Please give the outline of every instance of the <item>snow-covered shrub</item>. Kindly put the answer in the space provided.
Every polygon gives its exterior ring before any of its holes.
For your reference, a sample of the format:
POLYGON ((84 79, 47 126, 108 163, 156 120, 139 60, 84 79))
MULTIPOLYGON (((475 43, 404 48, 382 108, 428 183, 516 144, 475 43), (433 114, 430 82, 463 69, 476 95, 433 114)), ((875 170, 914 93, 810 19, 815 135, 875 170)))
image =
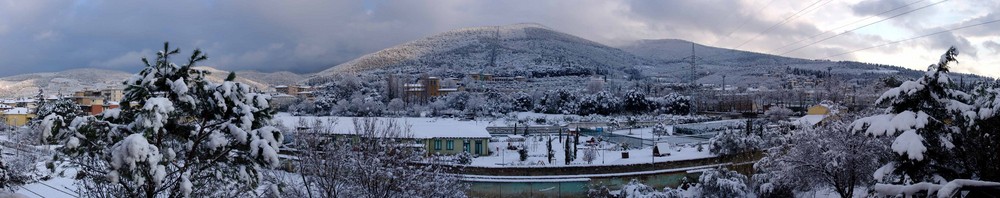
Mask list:
POLYGON ((582 159, 590 164, 597 158, 597 152, 595 148, 591 147, 584 149, 584 153, 582 157, 582 159))
POLYGON ((714 154, 725 155, 736 154, 759 150, 763 148, 764 141, 759 134, 746 131, 747 130, 735 129, 728 129, 719 132, 717 135, 709 140, 709 151, 714 154))
POLYGON ((657 191, 657 190, 642 183, 635 179, 633 179, 628 183, 623 185, 620 190, 619 197, 631 198, 650 197, 665 197, 663 198, 669 197, 663 192, 657 191))
POLYGON ((520 148, 522 149, 518 150, 519 156, 520 161, 526 161, 528 157, 528 150, 527 152, 526 148, 520 148))
POLYGON ((467 152, 462 152, 458 154, 455 156, 457 164, 467 165, 471 164, 473 157, 473 156, 471 153, 467 152))
POLYGON ((666 187, 661 191, 653 188, 642 183, 636 179, 632 179, 627 183, 622 185, 616 194, 605 186, 601 185, 594 185, 588 186, 588 197, 610 197, 633 198, 698 198, 703 197, 703 192, 701 184, 695 183, 692 184, 686 183, 675 189, 674 188, 666 187))
POLYGON ((690 113, 690 98, 687 96, 683 96, 676 93, 670 93, 665 96, 648 98, 649 101, 654 114, 686 115, 690 113))
POLYGON ((793 112, 793 111, 787 108, 781 107, 773 107, 768 109, 768 110, 764 112, 764 117, 770 121, 773 122, 784 121, 788 120, 789 116, 794 113, 793 112))
POLYGON ((766 156, 754 165, 757 172, 753 177, 757 192, 763 195, 779 196, 788 194, 792 190, 805 191, 831 188, 845 198, 853 197, 854 188, 868 186, 871 174, 890 153, 883 139, 870 138, 862 134, 850 133, 850 125, 839 120, 833 120, 813 128, 806 128, 794 131, 789 136, 784 144, 767 149, 766 156))
POLYGON ((674 135, 672 129, 671 131, 669 127, 667 124, 661 123, 657 123, 653 128, 652 130, 653 134, 659 135, 661 136, 674 135))
POLYGON ((622 98, 623 103, 622 105, 625 112, 633 114, 637 114, 646 112, 651 108, 650 102, 646 99, 645 95, 635 90, 629 90, 622 98))
POLYGON ((235 82, 232 74, 223 83, 215 83, 207 80, 208 71, 193 68, 199 62, 207 58, 197 49, 184 65, 177 65, 169 61, 171 55, 180 54, 178 49, 171 50, 166 43, 153 62, 143 58, 146 67, 137 74, 126 80, 121 109, 109 110, 98 116, 81 116, 67 122, 66 115, 49 115, 42 123, 46 129, 53 128, 57 122, 68 123, 59 125, 62 130, 52 131, 51 135, 65 145, 60 150, 70 157, 69 161, 82 166, 78 177, 85 194, 130 197, 180 197, 191 196, 200 197, 221 195, 234 196, 253 194, 260 181, 259 169, 276 167, 280 164, 278 152, 283 140, 282 132, 269 125, 272 114, 267 95, 252 92, 250 86, 235 82))
POLYGON ((702 192, 702 196, 708 198, 748 197, 754 194, 747 185, 747 177, 737 172, 724 169, 712 169, 704 172, 699 177, 699 182, 702 192))

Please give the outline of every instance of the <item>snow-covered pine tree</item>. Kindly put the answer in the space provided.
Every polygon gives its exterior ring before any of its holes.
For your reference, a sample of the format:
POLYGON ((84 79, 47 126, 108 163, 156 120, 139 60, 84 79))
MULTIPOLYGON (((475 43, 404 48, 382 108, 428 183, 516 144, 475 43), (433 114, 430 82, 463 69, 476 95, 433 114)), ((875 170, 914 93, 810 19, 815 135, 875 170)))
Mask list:
POLYGON ((904 82, 899 86, 884 92, 875 103, 886 105, 884 113, 856 120, 852 125, 853 130, 862 131, 871 136, 892 136, 891 150, 897 155, 892 160, 877 170, 875 174, 877 180, 888 183, 899 184, 909 184, 921 182, 939 183, 958 178, 971 178, 970 171, 966 169, 961 160, 955 160, 958 154, 954 148, 963 142, 956 142, 956 134, 960 134, 968 128, 977 114, 973 106, 969 104, 971 96, 955 88, 949 76, 950 62, 957 62, 958 51, 953 47, 940 57, 939 62, 930 66, 923 76, 915 80, 904 82))
POLYGON ((269 126, 272 113, 268 105, 269 96, 253 93, 250 86, 232 81, 213 83, 204 78, 210 73, 192 68, 199 62, 208 58, 196 49, 185 65, 177 65, 169 61, 171 55, 179 54, 179 49, 171 49, 165 42, 163 51, 158 52, 154 63, 143 57, 144 69, 124 82, 126 86, 121 108, 109 110, 98 116, 86 116, 76 117, 67 128, 54 135, 66 143, 62 150, 69 156, 71 161, 83 167, 78 177, 87 193, 126 197, 183 197, 238 196, 242 194, 253 193, 260 180, 260 169, 266 167, 277 167, 280 162, 277 154, 283 138, 282 134, 277 128, 269 126))
POLYGON ((650 106, 649 102, 642 93, 635 90, 630 90, 624 95, 623 102, 623 107, 626 112, 634 114, 638 114, 646 112, 650 106))
MULTIPOLYGON (((37 118, 42 118, 33 123, 41 124, 42 128, 41 141, 45 144, 60 144, 59 140, 64 140, 68 137, 56 137, 55 134, 69 135, 69 133, 59 133, 63 130, 69 130, 70 124, 80 115, 84 114, 76 103, 68 99, 59 99, 52 101, 41 104, 37 111, 37 118)), ((71 142, 62 142, 62 144, 68 144, 71 142)))
POLYGON ((969 130, 955 136, 957 146, 956 151, 969 167, 974 175, 978 176, 980 180, 991 181, 1000 181, 1000 156, 993 152, 983 152, 1000 150, 1000 81, 980 83, 972 92, 975 99, 972 104, 978 108, 977 113, 978 116, 970 126, 969 130))

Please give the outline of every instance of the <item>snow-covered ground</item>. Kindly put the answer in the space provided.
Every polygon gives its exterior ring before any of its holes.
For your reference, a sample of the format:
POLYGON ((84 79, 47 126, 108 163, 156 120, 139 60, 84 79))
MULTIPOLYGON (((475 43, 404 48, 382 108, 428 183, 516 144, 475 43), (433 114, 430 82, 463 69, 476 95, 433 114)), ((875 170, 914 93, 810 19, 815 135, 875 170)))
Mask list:
MULTIPOLYGON (((15 193, 30 198, 40 197, 47 198, 73 198, 78 197, 75 191, 74 178, 78 169, 59 165, 54 166, 56 171, 50 172, 43 162, 36 162, 35 167, 39 173, 48 173, 49 179, 25 185, 15 189, 15 193)), ((9 162, 13 159, 19 157, 24 157, 16 155, 23 155, 26 153, 15 152, 16 149, 3 146, 3 152, 0 156, 4 158, 9 162)), ((0 141, 4 141, 4 145, 14 144, 4 132, 0 132, 0 141)), ((34 146, 35 148, 42 149, 53 149, 57 147, 34 146)), ((43 156, 47 158, 52 156, 43 156)))
MULTIPOLYGON (((705 148, 699 151, 694 147, 677 146, 669 149, 670 155, 663 157, 653 157, 652 147, 622 151, 615 151, 620 149, 609 143, 599 144, 588 146, 586 142, 593 137, 580 136, 580 143, 577 147, 576 159, 568 165, 565 162, 565 144, 559 140, 558 135, 552 135, 554 155, 554 163, 547 163, 547 143, 549 136, 540 135, 538 136, 528 136, 524 142, 491 142, 490 146, 494 153, 490 156, 481 156, 473 159, 471 166, 490 167, 533 166, 584 166, 637 164, 715 157, 705 148), (528 157, 526 161, 521 161, 517 150, 506 150, 508 143, 513 146, 524 147, 528 150, 528 157), (584 156, 588 149, 594 149, 596 156, 590 164, 584 160, 584 156), (629 158, 623 160, 621 152, 629 152, 629 158)), ((571 142, 570 148, 572 151, 572 138, 562 138, 571 142)))
MULTIPOLYGON (((657 137, 667 137, 665 136, 658 135, 653 133, 653 128, 649 127, 645 128, 627 129, 616 130, 611 132, 611 133, 621 135, 644 139, 657 139, 657 137)), ((673 126, 668 126, 669 130, 672 130, 673 126)))

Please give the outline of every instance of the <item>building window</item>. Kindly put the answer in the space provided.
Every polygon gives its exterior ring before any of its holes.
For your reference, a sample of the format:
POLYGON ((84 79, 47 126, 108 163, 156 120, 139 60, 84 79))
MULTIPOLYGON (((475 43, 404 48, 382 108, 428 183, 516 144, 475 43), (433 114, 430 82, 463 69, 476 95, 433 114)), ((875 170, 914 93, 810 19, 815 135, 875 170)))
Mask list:
POLYGON ((441 150, 441 140, 434 140, 434 149, 437 150, 441 150))
POLYGON ((452 140, 447 140, 446 143, 446 149, 449 150, 454 150, 454 141, 452 140))
POLYGON ((463 151, 466 152, 470 152, 470 142, 468 140, 464 140, 463 143, 463 151))
POLYGON ((482 150, 482 140, 475 140, 475 154, 479 155, 483 155, 482 150))

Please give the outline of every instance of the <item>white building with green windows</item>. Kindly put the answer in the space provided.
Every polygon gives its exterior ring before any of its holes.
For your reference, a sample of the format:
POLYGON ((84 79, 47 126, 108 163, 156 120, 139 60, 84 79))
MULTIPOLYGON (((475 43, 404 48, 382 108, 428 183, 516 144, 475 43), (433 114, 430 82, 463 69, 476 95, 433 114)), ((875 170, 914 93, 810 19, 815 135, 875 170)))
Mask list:
MULTIPOLYGON (((393 121, 403 125, 404 130, 398 138, 411 140, 426 151, 427 155, 451 155, 466 152, 479 156, 489 155, 491 151, 489 145, 490 135, 486 128, 490 122, 474 121, 462 121, 454 119, 438 118, 378 118, 380 122, 393 121)), ((355 142, 362 142, 355 135, 354 117, 323 117, 301 116, 292 116, 285 113, 280 113, 274 117, 288 128, 296 129, 302 119, 311 124, 311 120, 322 120, 322 126, 329 130, 319 130, 329 134, 333 138, 349 138, 355 142)))

